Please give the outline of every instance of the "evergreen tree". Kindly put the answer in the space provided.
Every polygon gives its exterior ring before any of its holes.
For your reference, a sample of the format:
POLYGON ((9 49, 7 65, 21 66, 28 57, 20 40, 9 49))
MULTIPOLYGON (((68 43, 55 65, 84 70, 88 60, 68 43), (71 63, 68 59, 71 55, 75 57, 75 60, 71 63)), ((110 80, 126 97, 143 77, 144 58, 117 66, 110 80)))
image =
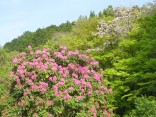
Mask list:
POLYGON ((94 11, 91 11, 90 14, 91 15, 88 17, 92 18, 90 17, 95 17, 96 16, 94 11))
POLYGON ((103 11, 104 16, 108 17, 109 16, 114 16, 114 11, 112 5, 110 5, 105 9, 103 11))
POLYGON ((102 15, 103 17, 101 10, 98 15, 98 16, 102 18, 102 15))

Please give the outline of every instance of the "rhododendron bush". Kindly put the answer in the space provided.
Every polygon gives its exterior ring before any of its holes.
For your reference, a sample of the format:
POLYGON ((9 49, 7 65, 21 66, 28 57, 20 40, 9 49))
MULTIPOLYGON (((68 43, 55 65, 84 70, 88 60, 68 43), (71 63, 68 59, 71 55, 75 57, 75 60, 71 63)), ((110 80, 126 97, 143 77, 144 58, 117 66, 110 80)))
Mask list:
POLYGON ((10 89, 10 94, 14 100, 12 105, 14 109, 19 111, 15 115, 24 116, 47 116, 51 117, 55 116, 64 117, 73 117, 77 116, 82 117, 95 116, 93 117, 102 116, 111 116, 112 110, 107 108, 107 96, 112 93, 112 89, 105 87, 104 83, 104 79, 102 73, 103 69, 99 69, 99 63, 95 59, 88 56, 89 55, 79 53, 79 51, 68 51, 66 47, 60 47, 57 52, 52 52, 48 49, 38 50, 33 50, 31 46, 28 46, 28 51, 23 53, 19 54, 17 58, 13 59, 14 67, 12 71, 10 72, 10 76, 13 80, 10 89))

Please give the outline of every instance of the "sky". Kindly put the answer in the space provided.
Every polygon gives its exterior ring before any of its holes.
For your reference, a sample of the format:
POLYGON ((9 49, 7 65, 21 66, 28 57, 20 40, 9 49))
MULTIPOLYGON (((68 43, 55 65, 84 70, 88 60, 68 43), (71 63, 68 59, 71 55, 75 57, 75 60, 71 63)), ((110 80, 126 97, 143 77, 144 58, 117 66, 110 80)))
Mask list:
POLYGON ((154 0, 0 0, 0 45, 2 46, 7 42, 9 42, 15 38, 21 35, 26 31, 30 31, 34 32, 35 31, 39 28, 44 28, 53 24, 58 25, 67 21, 73 21, 77 20, 80 15, 83 16, 89 16, 90 12, 90 11, 94 11, 96 13, 100 12, 98 11, 103 11, 104 8, 107 8, 108 5, 112 5, 114 7, 126 6, 129 7, 134 5, 138 5, 141 6, 149 2, 151 2, 154 0))

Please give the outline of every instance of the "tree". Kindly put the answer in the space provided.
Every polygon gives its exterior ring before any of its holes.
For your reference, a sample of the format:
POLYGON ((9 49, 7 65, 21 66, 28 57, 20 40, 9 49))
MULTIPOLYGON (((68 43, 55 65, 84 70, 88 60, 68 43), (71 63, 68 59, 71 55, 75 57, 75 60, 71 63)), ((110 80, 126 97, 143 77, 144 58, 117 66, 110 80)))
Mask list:
MULTIPOLYGON (((101 38, 105 37, 106 38, 105 40, 107 41, 103 42, 104 46, 103 49, 106 49, 104 48, 109 47, 114 48, 118 43, 122 37, 123 36, 124 36, 133 29, 138 28, 138 27, 133 24, 141 17, 139 15, 138 17, 139 9, 137 7, 133 7, 129 9, 118 8, 114 13, 115 17, 113 20, 104 21, 106 20, 100 20, 99 22, 98 29, 97 27, 98 32, 96 33, 94 33, 92 34, 101 38)), ((110 6, 107 8, 111 9, 112 7, 110 6)))
POLYGON ((98 15, 98 16, 102 18, 103 15, 101 11, 100 11, 98 15))
POLYGON ((114 10, 112 6, 113 5, 110 5, 105 9, 103 11, 104 16, 108 17, 109 16, 114 16, 114 10))
POLYGON ((95 17, 96 16, 94 11, 91 11, 90 14, 91 15, 88 17, 92 18, 90 17, 95 17))
POLYGON ((33 32, 27 31, 25 32, 20 36, 14 39, 10 42, 6 43, 4 46, 4 48, 10 51, 14 51, 14 50, 18 51, 22 52, 20 51, 25 51, 27 46, 29 45, 33 45, 32 46, 37 48, 39 47, 42 47, 47 41, 51 39, 54 34, 54 33, 59 32, 70 32, 72 28, 72 27, 74 24, 74 22, 70 23, 68 20, 66 23, 62 23, 60 26, 52 25, 46 28, 40 29, 40 28, 35 31, 37 32, 33 32))

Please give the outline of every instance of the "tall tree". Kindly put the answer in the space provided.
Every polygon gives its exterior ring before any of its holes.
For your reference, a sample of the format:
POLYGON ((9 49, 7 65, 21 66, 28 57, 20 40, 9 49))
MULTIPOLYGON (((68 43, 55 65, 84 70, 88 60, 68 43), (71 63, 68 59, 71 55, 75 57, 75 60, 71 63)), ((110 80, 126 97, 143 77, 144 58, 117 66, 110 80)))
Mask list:
POLYGON ((91 11, 90 14, 91 15, 88 17, 92 18, 90 17, 95 17, 96 16, 94 11, 91 11))
POLYGON ((103 11, 104 16, 108 17, 109 16, 114 16, 114 11, 112 5, 110 5, 105 9, 103 11))

